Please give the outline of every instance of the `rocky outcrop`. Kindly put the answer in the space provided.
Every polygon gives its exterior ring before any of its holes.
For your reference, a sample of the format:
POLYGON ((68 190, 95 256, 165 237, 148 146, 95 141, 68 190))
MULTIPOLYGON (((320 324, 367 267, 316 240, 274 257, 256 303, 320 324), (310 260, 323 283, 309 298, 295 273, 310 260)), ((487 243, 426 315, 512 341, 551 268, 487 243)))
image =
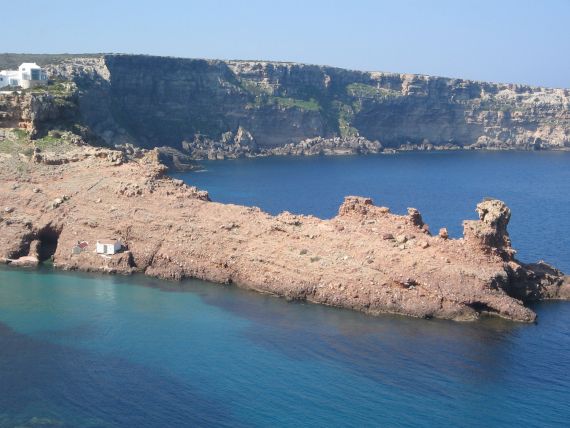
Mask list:
POLYGON ((296 143, 290 143, 283 146, 267 148, 257 146, 250 133, 247 133, 249 141, 245 144, 237 142, 237 137, 233 138, 233 133, 229 132, 222 136, 222 141, 217 141, 204 137, 198 136, 191 142, 183 141, 182 146, 182 153, 175 149, 160 148, 164 151, 174 151, 178 152, 177 156, 186 156, 188 160, 202 160, 207 159, 212 160, 231 159, 247 157, 270 156, 298 156, 371 154, 386 153, 379 141, 370 141, 362 137, 342 137, 327 138, 317 137, 303 140, 296 143))
POLYGON ((207 193, 165 176, 159 150, 141 151, 128 156, 123 152, 85 146, 73 146, 61 153, 41 152, 45 156, 68 156, 74 160, 55 164, 25 160, 20 156, 0 157, 0 253, 4 262, 53 260, 55 267, 62 269, 130 274, 136 272, 167 279, 198 278, 273 294, 292 300, 300 300, 352 309, 375 315, 386 312, 425 318, 435 317, 459 320, 473 320, 486 313, 518 321, 532 322, 536 315, 522 303, 537 299, 570 297, 570 283, 562 273, 544 263, 526 265, 517 260, 506 230, 511 211, 501 201, 487 200, 478 205, 479 220, 465 222, 465 236, 461 239, 431 235, 418 210, 410 207, 406 216, 393 215, 387 207, 376 206, 371 199, 353 196, 345 198, 337 216, 329 220, 286 213, 272 216, 256 208, 211 202, 207 193), (126 245, 121 253, 112 256, 96 254, 94 246, 98 239, 118 238, 126 245))
POLYGON ((370 143, 378 141, 384 149, 426 150, 470 148, 497 149, 565 149, 570 147, 570 91, 510 84, 500 84, 418 75, 355 71, 301 64, 255 61, 222 61, 127 55, 107 55, 100 57, 68 60, 48 67, 49 74, 59 79, 73 79, 81 90, 79 105, 87 125, 110 144, 135 144, 145 147, 169 146, 203 158, 235 157, 270 151, 307 154, 299 147, 300 142, 321 138, 327 142, 319 152, 344 153, 343 147, 330 147, 333 141, 349 141, 358 136, 370 143))
MULTIPOLYGON (((32 138, 43 136, 51 129, 69 129, 77 125, 79 121, 79 112, 76 88, 72 82, 58 85, 57 90, 45 91, 42 88, 20 92, 0 93, 0 129, 13 128, 18 128, 26 130, 32 138)), ((80 131, 76 127, 75 131, 80 131)))
POLYGON ((377 154, 383 152, 383 145, 378 141, 371 141, 362 137, 341 137, 327 138, 317 137, 304 140, 297 143, 291 143, 268 150, 268 154, 277 155, 291 155, 300 156, 328 155, 377 154))
POLYGON ((511 211, 503 202, 496 200, 487 200, 478 204, 476 211, 479 217, 479 221, 466 221, 463 223, 464 229, 464 236, 467 241, 471 243, 476 243, 483 247, 492 248, 500 252, 506 260, 512 259, 513 255, 510 238, 507 230, 507 226, 510 220, 511 215, 511 211))

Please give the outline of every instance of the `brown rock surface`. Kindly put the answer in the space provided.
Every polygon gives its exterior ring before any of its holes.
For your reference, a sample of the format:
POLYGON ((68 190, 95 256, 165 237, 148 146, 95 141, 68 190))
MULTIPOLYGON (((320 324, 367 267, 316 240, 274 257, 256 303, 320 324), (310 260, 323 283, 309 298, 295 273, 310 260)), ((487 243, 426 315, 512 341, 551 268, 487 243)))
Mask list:
POLYGON ((165 176, 156 152, 150 152, 136 160, 127 160, 118 152, 79 145, 58 156, 74 160, 47 163, 6 156, 0 157, 0 207, 14 207, 0 213, 0 258, 8 262, 25 256, 42 260, 52 256, 55 266, 61 269, 124 273, 140 272, 165 279, 199 278, 219 283, 232 283, 242 287, 289 298, 358 310, 374 315, 386 312, 426 318, 434 317, 469 321, 486 312, 518 321, 531 322, 536 315, 518 299, 568 298, 570 286, 561 272, 544 264, 524 265, 515 260, 506 228, 511 213, 504 203, 494 200, 484 201, 476 207, 481 220, 465 222, 465 239, 443 239, 430 236, 418 210, 411 208, 406 216, 393 215, 384 207, 376 207, 369 198, 347 197, 335 218, 327 220, 287 213, 271 216, 257 208, 210 202, 207 193, 165 176), (95 253, 96 240, 119 237, 126 247, 124 252, 109 256, 95 253))

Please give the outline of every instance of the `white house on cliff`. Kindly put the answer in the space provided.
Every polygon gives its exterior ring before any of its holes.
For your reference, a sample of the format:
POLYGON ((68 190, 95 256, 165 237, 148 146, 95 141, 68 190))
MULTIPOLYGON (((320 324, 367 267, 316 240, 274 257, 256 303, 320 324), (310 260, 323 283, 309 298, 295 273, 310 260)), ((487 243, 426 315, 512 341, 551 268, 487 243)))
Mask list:
POLYGON ((47 74, 42 68, 35 63, 22 63, 17 70, 4 70, 0 71, 0 88, 7 86, 19 86, 24 89, 26 89, 41 85, 46 85, 48 81, 47 74))

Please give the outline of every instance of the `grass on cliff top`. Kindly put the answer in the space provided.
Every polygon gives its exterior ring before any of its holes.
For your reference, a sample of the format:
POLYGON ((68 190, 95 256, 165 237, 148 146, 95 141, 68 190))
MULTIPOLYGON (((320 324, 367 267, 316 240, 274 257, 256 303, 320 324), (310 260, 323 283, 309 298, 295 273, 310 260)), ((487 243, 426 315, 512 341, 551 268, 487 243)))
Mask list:
POLYGON ((21 129, 13 129, 8 131, 3 141, 0 141, 0 153, 15 155, 24 154, 22 155, 29 156, 33 153, 34 146, 43 151, 65 151, 69 148, 70 143, 59 135, 52 132, 42 138, 31 140, 28 131, 21 129))

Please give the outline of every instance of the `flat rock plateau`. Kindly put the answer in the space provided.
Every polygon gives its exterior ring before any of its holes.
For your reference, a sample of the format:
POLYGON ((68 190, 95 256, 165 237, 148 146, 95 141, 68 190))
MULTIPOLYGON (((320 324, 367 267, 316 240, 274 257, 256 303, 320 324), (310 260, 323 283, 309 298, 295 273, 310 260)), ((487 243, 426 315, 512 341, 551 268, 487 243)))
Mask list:
POLYGON ((30 266, 50 258, 58 269, 128 274, 138 272, 165 279, 197 278, 299 300, 352 309, 370 314, 393 313, 426 318, 436 317, 457 320, 474 320, 484 313, 524 322, 534 322, 536 314, 522 303, 539 299, 561 299, 570 297, 570 282, 562 273, 543 263, 525 265, 516 260, 507 231, 511 211, 499 200, 485 200, 476 207, 480 220, 464 221, 464 238, 451 240, 443 229, 433 237, 418 210, 411 208, 405 216, 391 214, 388 208, 376 206, 367 198, 347 197, 334 218, 327 220, 287 213, 272 216, 257 208, 211 202, 207 193, 166 176, 157 150, 141 151, 132 156, 120 151, 93 147, 75 142, 65 144, 65 150, 34 149, 28 154, 0 153, 0 258, 8 264, 30 266), (109 238, 122 239, 126 250, 114 255, 100 255, 95 252, 95 241, 109 238), (73 252, 82 241, 84 249, 73 252))

